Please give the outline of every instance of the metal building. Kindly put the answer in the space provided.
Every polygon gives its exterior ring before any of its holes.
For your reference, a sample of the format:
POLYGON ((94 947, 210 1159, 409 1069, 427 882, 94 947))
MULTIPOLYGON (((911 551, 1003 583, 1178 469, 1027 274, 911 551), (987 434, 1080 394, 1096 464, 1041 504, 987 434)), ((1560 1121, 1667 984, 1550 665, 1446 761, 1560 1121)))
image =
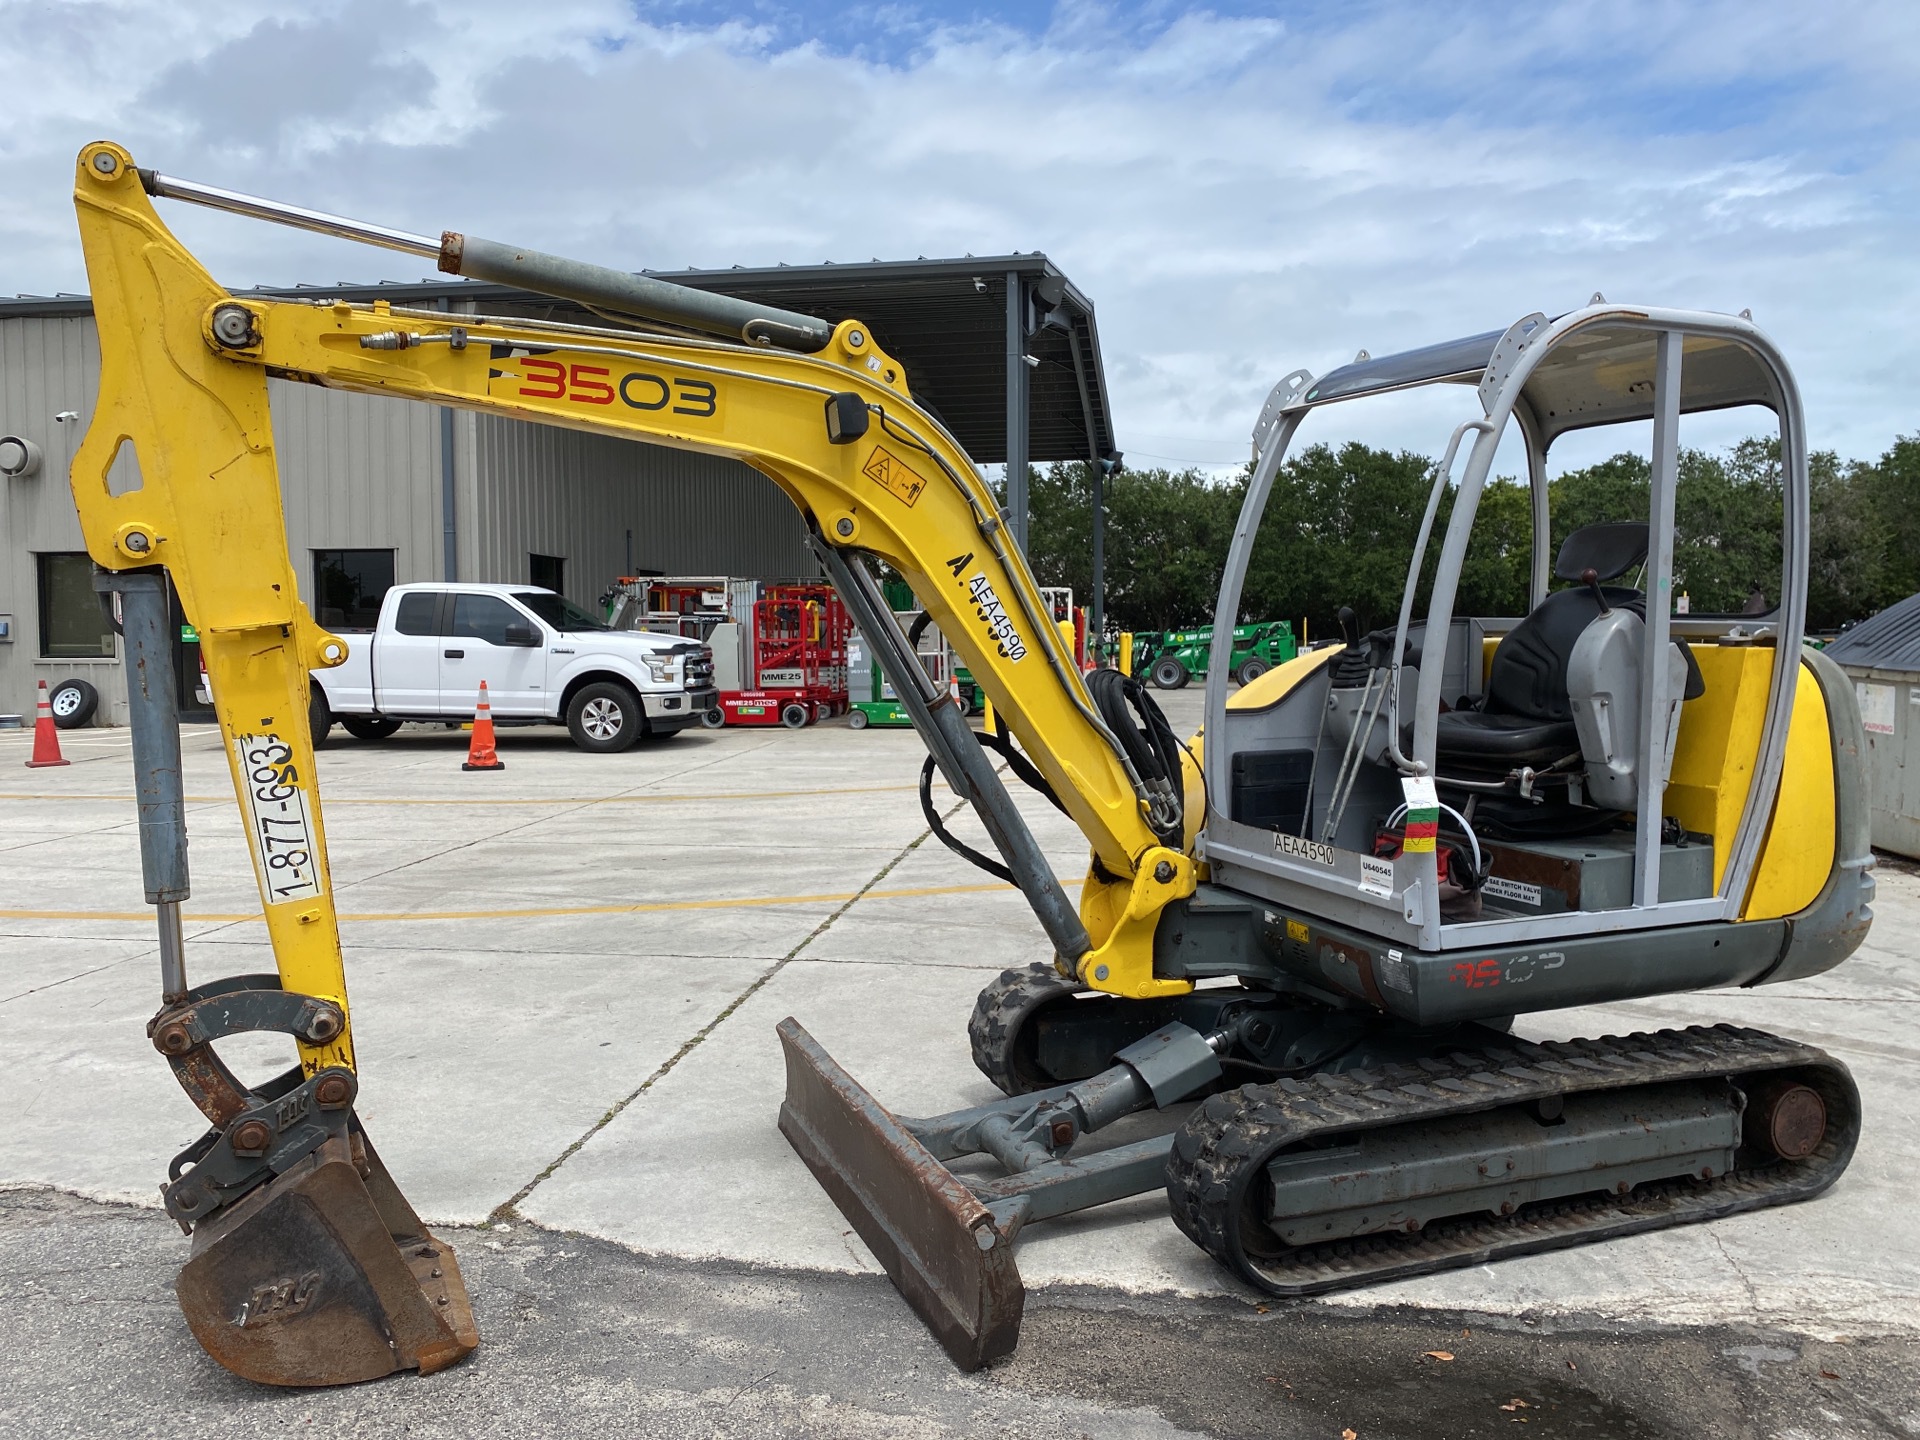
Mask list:
POLYGON ((1920 593, 1882 610, 1829 645, 1826 653, 1853 679, 1865 726, 1873 846, 1920 859, 1920 593))
MULTIPOLYGON (((646 572, 776 578, 814 575, 797 511, 772 482, 742 463, 508 419, 275 381, 269 382, 288 532, 304 599, 323 625, 346 630, 368 626, 388 585, 442 579, 546 584, 589 608, 614 577, 646 572)), ((1059 459, 1116 464, 1092 307, 1043 254, 993 258, 678 272, 660 276, 838 320, 858 316, 906 367, 916 395, 937 411, 977 462, 1018 464, 1059 459)), ((116 638, 99 610, 66 476, 97 396, 99 349, 87 297, 0 299, 0 712, 31 716, 36 680, 85 679, 100 693, 99 722, 123 723, 125 700, 116 638)), ((578 308, 497 285, 432 282, 249 291, 274 298, 376 300, 470 314, 517 314, 592 321, 578 308)), ((182 702, 190 708, 199 656, 184 622, 176 659, 182 702)), ((1010 520, 1024 539, 1024 482, 1013 486, 1010 520)), ((133 484, 135 471, 123 458, 120 484, 133 484)))

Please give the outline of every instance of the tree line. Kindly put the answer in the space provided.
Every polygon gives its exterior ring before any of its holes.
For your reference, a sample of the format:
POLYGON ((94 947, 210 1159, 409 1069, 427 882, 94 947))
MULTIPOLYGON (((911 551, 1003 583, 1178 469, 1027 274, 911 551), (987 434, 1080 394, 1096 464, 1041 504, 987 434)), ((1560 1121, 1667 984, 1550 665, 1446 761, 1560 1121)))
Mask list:
MULTIPOLYGON (((1287 459, 1276 478, 1249 569, 1241 620, 1304 619, 1314 638, 1334 634, 1338 609, 1351 605, 1366 628, 1390 622, 1398 610, 1407 565, 1429 494, 1435 461, 1425 455, 1348 443, 1336 449, 1320 444, 1287 459)), ((1130 469, 1106 478, 1105 599, 1109 623, 1138 631, 1210 624, 1224 560, 1252 468, 1229 478, 1212 477, 1195 470, 1130 469)), ((1835 630, 1920 590, 1920 439, 1919 435, 1901 438, 1875 461, 1842 461, 1830 450, 1810 458, 1809 631, 1835 630)), ((1676 494, 1674 584, 1696 614, 1740 613, 1759 595, 1776 603, 1781 573, 1782 482, 1778 440, 1748 438, 1722 453, 1682 450, 1676 494)), ((1498 477, 1484 487, 1455 607, 1463 614, 1518 615, 1526 610, 1531 530, 1529 489, 1514 477, 1498 477)), ((1058 463, 1031 473, 1029 553, 1042 584, 1070 585, 1082 604, 1091 593, 1091 480, 1086 464, 1058 463)), ((1642 455, 1624 453, 1549 481, 1554 550, 1579 525, 1648 515, 1650 464, 1642 455)), ((1445 494, 1426 566, 1428 583, 1456 493, 1445 494)))

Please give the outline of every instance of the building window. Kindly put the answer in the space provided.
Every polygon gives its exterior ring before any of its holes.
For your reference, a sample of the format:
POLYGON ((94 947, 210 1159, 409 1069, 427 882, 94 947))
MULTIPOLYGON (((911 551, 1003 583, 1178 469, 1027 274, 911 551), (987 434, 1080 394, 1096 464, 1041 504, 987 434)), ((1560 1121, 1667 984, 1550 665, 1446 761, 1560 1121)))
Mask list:
POLYGON ((384 595, 395 583, 395 550, 389 549, 313 550, 315 607, 320 625, 332 630, 373 630, 376 625, 384 595))
POLYGON ((114 635, 93 585, 93 565, 87 553, 37 553, 41 656, 51 658, 111 658, 115 654, 114 635))
POLYGON ((529 583, 534 586, 551 590, 564 595, 564 557, 529 553, 529 583))

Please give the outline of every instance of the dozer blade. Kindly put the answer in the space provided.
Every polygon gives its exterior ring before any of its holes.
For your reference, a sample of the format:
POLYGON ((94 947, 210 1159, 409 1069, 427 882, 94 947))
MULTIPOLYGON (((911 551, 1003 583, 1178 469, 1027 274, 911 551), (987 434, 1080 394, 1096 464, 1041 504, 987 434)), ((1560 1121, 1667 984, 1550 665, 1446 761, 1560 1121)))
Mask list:
POLYGON ((901 1294, 926 1323, 956 1365, 968 1372, 1011 1352, 1017 1345, 1025 1292, 1013 1252, 1013 1233, 1000 1230, 986 1206, 789 1017, 777 1026, 786 1059, 787 1087, 779 1128, 884 1267, 901 1294))
POLYGON ((469 1299, 451 1249, 424 1228, 358 1128, 347 1138, 333 1137, 287 1171, 195 1229, 192 1256, 177 1279, 177 1296, 192 1332, 209 1354, 232 1372, 259 1383, 289 1386, 322 1386, 371 1380, 406 1368, 430 1374, 461 1359, 479 1343, 469 1299))

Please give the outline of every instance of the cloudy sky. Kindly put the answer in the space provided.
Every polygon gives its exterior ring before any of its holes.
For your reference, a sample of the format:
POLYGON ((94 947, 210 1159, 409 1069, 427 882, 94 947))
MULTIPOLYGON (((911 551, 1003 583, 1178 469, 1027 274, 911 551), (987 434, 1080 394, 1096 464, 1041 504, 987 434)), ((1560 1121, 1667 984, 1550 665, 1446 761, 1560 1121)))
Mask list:
MULTIPOLYGON (((1863 0, 1531 0, 1444 4, 1412 0, 1233 0, 1206 7, 1138 0, 785 3, 781 0, 302 0, 0 0, 0 49, 10 81, 0 136, 0 293, 85 289, 69 201, 72 155, 86 139, 115 137, 156 169, 423 232, 456 228, 633 269, 1047 251, 1097 304, 1120 442, 1134 464, 1235 463, 1267 388, 1282 374, 1505 325, 1535 308, 1557 314, 1601 290, 1611 299, 1752 312, 1797 365, 1816 445, 1871 457, 1920 421, 1920 4, 1863 0)), ((229 284, 419 278, 425 262, 172 206, 167 217, 229 284)), ((1322 422, 1322 428, 1437 452, 1466 396, 1322 422)), ((1716 444, 1751 427, 1744 419, 1703 424, 1692 438, 1716 444)))

